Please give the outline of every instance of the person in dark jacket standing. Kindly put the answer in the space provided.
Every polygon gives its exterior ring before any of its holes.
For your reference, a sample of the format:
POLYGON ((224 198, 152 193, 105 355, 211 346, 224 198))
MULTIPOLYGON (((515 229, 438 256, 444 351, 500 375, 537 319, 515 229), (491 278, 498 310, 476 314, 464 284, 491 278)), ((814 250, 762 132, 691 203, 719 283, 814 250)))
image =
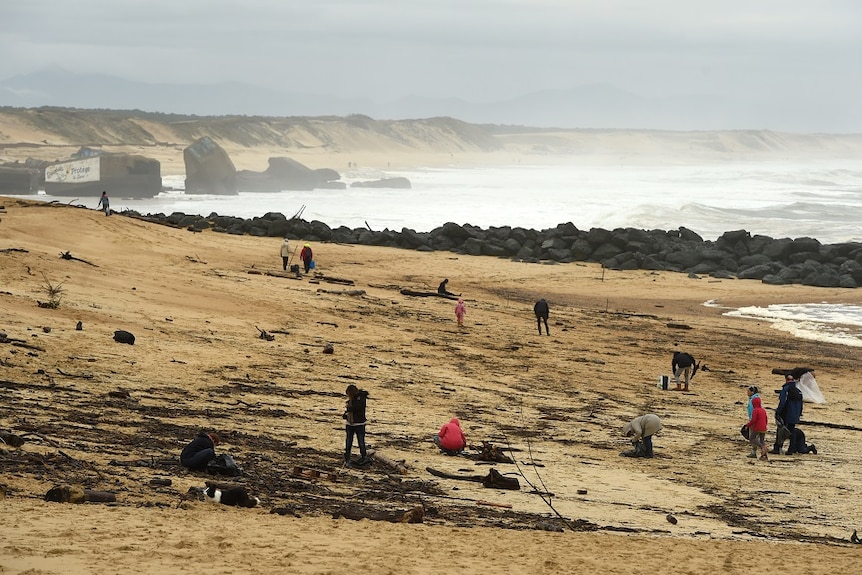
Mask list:
POLYGON ((549 315, 549 306, 546 300, 542 298, 535 303, 534 308, 534 312, 537 320, 537 324, 539 335, 542 335, 542 323, 544 323, 546 335, 549 335, 548 321, 549 315))
POLYGON ((676 385, 675 390, 681 390, 688 391, 690 381, 696 370, 696 362, 694 357, 690 354, 686 352, 675 351, 673 355, 672 364, 672 368, 676 385), (680 375, 684 375, 684 388, 681 387, 680 379, 680 375))
POLYGON ((780 454, 785 440, 789 438, 790 442, 787 452, 788 455, 801 451, 793 431, 801 419, 803 408, 803 395, 796 385, 796 382, 792 375, 786 375, 785 383, 780 390, 776 390, 779 394, 779 403, 775 411, 777 425, 776 440, 772 450, 772 454, 780 454), (782 431, 782 427, 787 428, 782 431))
POLYGON ((220 442, 219 436, 215 433, 208 433, 201 431, 182 451, 180 457, 181 465, 192 470, 199 471, 205 470, 209 462, 217 457, 214 449, 220 442))
POLYGON ((305 273, 308 273, 311 267, 311 263, 313 258, 313 254, 312 249, 309 243, 305 243, 300 253, 300 258, 303 262, 304 268, 305 273))
POLYGON ((355 437, 359 447, 361 457, 355 464, 364 465, 370 463, 367 453, 365 440, 366 422, 366 407, 368 395, 367 391, 359 389, 356 385, 350 384, 345 391, 347 398, 343 417, 346 421, 346 438, 344 456, 345 466, 352 467, 351 456, 352 444, 355 437))
POLYGON ((110 206, 110 202, 106 191, 103 192, 100 198, 99 204, 97 205, 97 209, 103 209, 107 217, 111 214, 110 206))

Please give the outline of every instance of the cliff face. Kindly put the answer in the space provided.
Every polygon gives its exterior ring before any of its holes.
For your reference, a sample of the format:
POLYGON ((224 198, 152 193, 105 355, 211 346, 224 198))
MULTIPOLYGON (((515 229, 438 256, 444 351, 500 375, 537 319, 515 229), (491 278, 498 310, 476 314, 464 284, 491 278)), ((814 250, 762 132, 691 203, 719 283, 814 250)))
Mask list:
MULTIPOLYGON (((107 151, 137 153, 160 159, 167 172, 173 171, 172 165, 181 164, 182 149, 204 136, 218 142, 230 155, 255 153, 262 158, 262 168, 269 156, 318 155, 326 165, 340 155, 377 154, 382 156, 432 154, 455 158, 486 156, 511 162, 515 155, 529 156, 528 161, 590 156, 616 160, 660 159, 664 161, 746 161, 763 158, 786 160, 796 158, 859 158, 862 154, 862 135, 792 134, 758 130, 715 132, 687 132, 616 130, 570 130, 470 124, 449 117, 405 120, 376 120, 366 116, 282 117, 226 116, 210 117, 147 113, 136 111, 89 110, 57 108, 0 108, 0 164, 31 159, 53 161, 67 158, 81 146, 101 147, 107 151)), ((256 168, 237 161, 237 168, 256 168)))

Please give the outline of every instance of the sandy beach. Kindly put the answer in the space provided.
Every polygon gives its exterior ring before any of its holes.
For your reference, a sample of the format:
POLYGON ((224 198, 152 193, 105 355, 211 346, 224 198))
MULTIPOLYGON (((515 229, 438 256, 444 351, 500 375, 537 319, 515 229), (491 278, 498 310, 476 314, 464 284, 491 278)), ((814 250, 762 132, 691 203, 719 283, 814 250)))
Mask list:
POLYGON ((764 322, 725 317, 722 312, 745 305, 820 302, 862 304, 862 291, 765 284, 668 273, 603 270, 595 264, 529 265, 504 259, 315 243, 316 273, 294 278, 281 273, 280 239, 191 232, 88 209, 0 197, 0 329, 10 341, 0 344, 0 428, 26 439, 23 446, 1 450, 0 573, 329 573, 360 570, 372 573, 505 572, 517 573, 604 572, 724 573, 777 572, 791 562, 803 573, 853 572, 862 549, 848 540, 862 522, 857 480, 862 468, 857 453, 862 384, 856 348, 796 339, 764 322), (806 404, 802 426, 818 455, 773 455, 768 462, 751 460, 738 428, 745 422, 745 387, 759 385, 771 420, 782 380, 772 368, 813 367, 827 404, 806 404), (183 446, 201 429, 217 431, 245 474, 237 480, 262 500, 254 510, 215 505, 183 496, 214 476, 186 471, 174 462, 183 446), (485 475, 491 466, 470 456, 446 457, 432 444, 432 435, 453 416, 461 419, 471 448, 486 442, 511 449, 516 463, 492 466, 521 482, 518 492, 484 488, 478 482, 434 477, 427 467, 457 475, 485 475), (408 469, 402 474, 378 460, 366 469, 342 468, 344 389, 351 382, 369 391, 368 447, 408 469), (659 414, 665 427, 655 438, 655 459, 619 457, 630 445, 621 426, 646 411, 659 414), (687 393, 657 389, 657 376, 669 373, 673 349, 689 350, 704 365, 687 393), (116 503, 49 503, 43 497, 56 484, 116 493, 116 503), (433 291, 444 276, 468 304, 464 328, 456 327, 453 300, 403 295, 400 290, 433 291), (421 525, 335 518, 339 515, 401 513, 418 505, 426 510, 421 525), (541 296, 551 303, 550 336, 538 336, 531 306, 541 296), (135 333, 134 346, 112 341, 115 329, 135 333), (59 306, 46 309, 48 286, 61 287, 59 306), (316 479, 298 472, 304 468, 324 472, 316 479))

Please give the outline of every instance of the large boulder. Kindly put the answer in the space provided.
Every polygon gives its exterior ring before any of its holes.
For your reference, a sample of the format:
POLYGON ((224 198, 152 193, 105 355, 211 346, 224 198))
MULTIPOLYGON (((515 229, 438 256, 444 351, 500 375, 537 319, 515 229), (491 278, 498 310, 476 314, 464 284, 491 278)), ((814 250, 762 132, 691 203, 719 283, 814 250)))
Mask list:
POLYGON ((233 195, 238 193, 237 184, 237 171, 226 151, 209 137, 202 137, 183 150, 186 177, 185 182, 185 194, 202 194, 233 195))

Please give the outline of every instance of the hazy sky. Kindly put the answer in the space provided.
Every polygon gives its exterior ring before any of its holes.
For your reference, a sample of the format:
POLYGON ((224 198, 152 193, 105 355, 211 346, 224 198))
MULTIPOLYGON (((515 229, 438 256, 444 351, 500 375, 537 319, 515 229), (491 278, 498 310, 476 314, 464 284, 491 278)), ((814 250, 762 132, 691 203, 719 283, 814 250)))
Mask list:
POLYGON ((0 9, 0 80, 55 65, 74 71, 105 74, 154 83, 207 83, 238 81, 293 91, 361 96, 384 102, 404 95, 453 96, 479 102, 502 99, 544 89, 563 89, 591 83, 608 83, 643 96, 706 94, 732 98, 785 98, 807 102, 862 101, 862 2, 856 0, 435 0, 7 0, 0 9))

